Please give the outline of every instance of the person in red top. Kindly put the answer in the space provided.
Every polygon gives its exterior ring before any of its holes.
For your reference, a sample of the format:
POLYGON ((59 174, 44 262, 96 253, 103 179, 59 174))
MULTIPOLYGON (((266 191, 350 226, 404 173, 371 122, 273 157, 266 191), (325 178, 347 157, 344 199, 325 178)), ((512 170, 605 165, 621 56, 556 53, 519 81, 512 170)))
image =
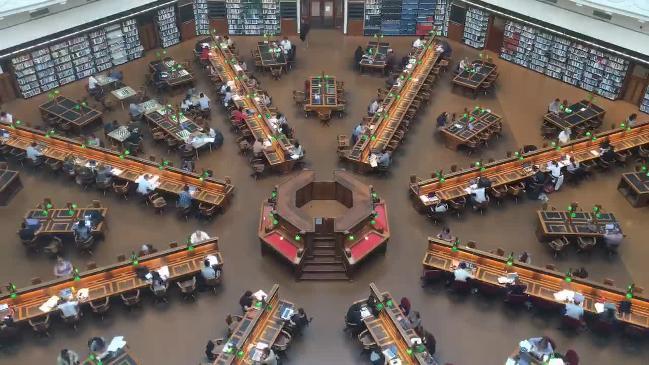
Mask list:
POLYGON ((237 109, 232 112, 232 121, 237 125, 245 122, 246 116, 241 105, 237 109))
POLYGON ((201 51, 200 58, 201 61, 207 61, 209 60, 209 56, 210 48, 208 47, 203 47, 201 51))

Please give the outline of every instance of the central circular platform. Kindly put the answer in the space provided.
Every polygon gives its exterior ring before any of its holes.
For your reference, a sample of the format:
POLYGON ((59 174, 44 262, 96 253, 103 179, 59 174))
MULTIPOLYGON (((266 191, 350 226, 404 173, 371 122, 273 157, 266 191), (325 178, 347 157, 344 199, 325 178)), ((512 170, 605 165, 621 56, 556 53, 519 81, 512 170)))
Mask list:
POLYGON ((291 264, 298 278, 306 280, 325 280, 348 279, 359 263, 375 251, 385 252, 390 234, 387 215, 387 206, 373 190, 372 185, 367 185, 354 178, 352 174, 343 170, 334 171, 332 181, 316 181, 314 171, 305 170, 276 186, 269 199, 262 204, 259 231, 262 254, 272 252, 291 264))

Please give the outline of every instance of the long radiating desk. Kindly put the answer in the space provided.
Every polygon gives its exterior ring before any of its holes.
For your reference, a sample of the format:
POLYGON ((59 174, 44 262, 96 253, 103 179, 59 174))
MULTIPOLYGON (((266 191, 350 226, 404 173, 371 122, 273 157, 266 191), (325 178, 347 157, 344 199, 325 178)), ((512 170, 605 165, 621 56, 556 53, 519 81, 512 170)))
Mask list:
POLYGON ((467 188, 472 180, 482 177, 490 179, 493 187, 515 183, 525 179, 533 174, 532 165, 544 166, 552 160, 562 160, 562 156, 569 155, 579 162, 589 161, 599 158, 599 145, 606 137, 617 151, 629 150, 645 144, 649 143, 649 123, 645 122, 630 129, 614 129, 597 135, 594 140, 589 137, 579 139, 558 148, 548 147, 517 156, 513 156, 477 167, 463 170, 443 176, 443 181, 438 177, 410 183, 410 192, 414 201, 422 208, 434 205, 441 201, 446 201, 468 195, 467 188))
POLYGON ((8 204, 11 199, 22 187, 22 183, 19 177, 19 172, 11 170, 4 169, 0 169, 0 206, 4 206, 8 204))
POLYGON ((247 311, 226 343, 222 351, 215 360, 214 365, 244 364, 249 364, 253 363, 253 358, 259 350, 256 348, 258 343, 263 343, 272 348, 272 346, 279 335, 284 325, 285 321, 282 316, 285 311, 295 311, 296 309, 293 303, 280 299, 279 294, 279 285, 275 284, 267 295, 265 303, 258 301, 247 311))
MULTIPOLYGON (((402 365, 437 365, 438 363, 427 351, 423 345, 412 345, 411 339, 421 339, 412 327, 407 317, 403 313, 394 299, 389 292, 381 292, 372 281, 370 284, 370 296, 375 299, 375 304, 374 312, 371 308, 367 308, 370 314, 364 317, 363 321, 368 329, 371 336, 384 354, 389 353, 394 354, 394 358, 400 359, 402 365), (373 314, 378 312, 378 315, 373 314)), ((363 300, 357 303, 367 307, 369 305, 367 300, 363 300)), ((386 356, 386 360, 390 361, 390 357, 386 356)))
POLYGON ((380 112, 375 113, 370 123, 373 129, 365 135, 360 136, 358 140, 349 152, 342 157, 352 162, 357 170, 364 172, 372 170, 369 160, 371 153, 375 151, 384 151, 400 125, 404 119, 405 114, 435 65, 440 58, 440 54, 435 50, 435 38, 431 37, 422 49, 417 49, 415 55, 416 60, 411 71, 402 73, 402 86, 393 86, 379 108, 380 112))
POLYGON ((620 182, 618 185, 618 191, 623 194, 633 207, 639 207, 649 205, 649 174, 645 171, 636 172, 624 173, 621 178, 620 182))
POLYGON ((204 266, 203 262, 208 255, 214 255, 221 266, 224 262, 218 247, 218 238, 212 238, 205 241, 197 243, 191 247, 183 245, 173 248, 138 258, 137 266, 129 260, 112 265, 79 273, 79 281, 72 277, 62 278, 16 290, 15 298, 5 292, 0 298, 0 305, 6 304, 12 309, 14 321, 19 322, 44 316, 56 311, 56 307, 49 311, 44 311, 39 308, 54 295, 58 295, 63 290, 74 288, 77 292, 83 288, 89 289, 88 298, 83 303, 117 296, 125 292, 148 287, 149 283, 139 278, 136 273, 136 267, 145 267, 151 270, 156 270, 164 266, 169 268, 169 281, 175 281, 199 273, 204 266))
POLYGON ((77 165, 85 165, 90 161, 95 161, 99 164, 111 166, 115 177, 133 183, 142 175, 147 173, 159 177, 160 184, 155 190, 178 195, 185 185, 193 186, 197 189, 193 196, 194 200, 218 206, 224 208, 229 202, 235 187, 230 183, 228 178, 224 181, 217 180, 210 177, 205 177, 168 166, 161 166, 148 160, 120 154, 110 150, 98 147, 88 147, 74 140, 58 136, 48 136, 44 132, 22 127, 18 128, 6 127, 10 137, 4 139, 0 137, 0 144, 5 144, 15 148, 25 150, 32 142, 36 142, 42 147, 41 151, 46 158, 62 161, 69 156, 75 157, 77 165))
POLYGON ((244 108, 249 113, 244 122, 255 138, 271 144, 262 152, 272 169, 285 173, 291 171, 297 160, 292 158, 293 147, 288 138, 273 127, 270 122, 271 114, 267 107, 257 97, 257 91, 246 84, 241 78, 242 70, 235 69, 239 65, 233 65, 232 61, 236 59, 228 47, 215 40, 215 45, 211 48, 209 60, 212 66, 223 82, 234 86, 232 91, 237 94, 233 100, 236 105, 244 108))
POLYGON ((88 208, 72 209, 64 208, 44 210, 45 209, 31 209, 25 214, 25 219, 33 219, 40 222, 40 226, 35 233, 36 236, 65 235, 72 235, 74 232, 74 225, 80 220, 85 219, 86 215, 96 212, 100 214, 103 220, 98 223, 94 222, 91 230, 92 234, 102 234, 105 229, 105 219, 109 208, 98 208, 90 207, 88 208))
POLYGON ((554 294, 565 289, 583 294, 585 298, 583 304, 584 310, 594 315, 598 314, 594 304, 606 301, 617 304, 624 300, 630 300, 632 304, 630 313, 618 313, 618 319, 625 324, 645 330, 649 329, 649 299, 641 296, 636 291, 631 299, 626 298, 627 290, 594 282, 589 280, 572 277, 570 282, 565 280, 565 274, 516 261, 508 265, 509 258, 458 245, 455 251, 452 244, 432 237, 428 237, 428 249, 423 260, 423 270, 441 270, 452 274, 456 265, 460 262, 469 262, 475 264, 474 280, 490 286, 505 288, 503 284, 498 283, 498 277, 503 277, 512 272, 517 273, 520 280, 527 287, 526 294, 544 301, 553 302, 560 306, 565 302, 555 300, 554 294))
POLYGON ((481 134, 486 132, 500 122, 502 118, 489 110, 476 107, 475 109, 461 116, 455 121, 448 124, 440 130, 445 139, 445 144, 448 148, 456 150, 462 145, 466 145, 477 138, 481 134))

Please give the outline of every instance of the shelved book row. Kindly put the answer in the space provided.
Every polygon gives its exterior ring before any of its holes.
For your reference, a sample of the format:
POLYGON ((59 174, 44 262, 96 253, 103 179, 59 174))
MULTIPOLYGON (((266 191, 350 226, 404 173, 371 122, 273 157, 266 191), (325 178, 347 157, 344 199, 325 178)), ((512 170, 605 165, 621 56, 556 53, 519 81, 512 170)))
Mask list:
POLYGON ((649 114, 649 87, 647 87, 647 88, 645 91, 644 97, 642 101, 640 106, 640 110, 644 112, 649 114))
POLYGON ((262 35, 269 34, 273 35, 280 34, 281 30, 280 15, 280 7, 279 0, 227 0, 226 7, 229 34, 238 35, 262 35))
POLYGON ((210 35, 210 24, 208 14, 208 5, 207 0, 193 0, 193 6, 195 22, 196 35, 210 35))
POLYGON ((171 6, 159 9, 157 16, 158 32, 161 43, 161 47, 164 48, 174 45, 180 42, 180 33, 177 26, 175 10, 175 6, 171 6))
POLYGON ((390 35, 427 35, 431 30, 435 29, 445 35, 448 24, 448 0, 365 0, 364 27, 364 35, 371 35, 377 34, 390 35))
POLYGON ((477 8, 469 7, 466 13, 463 39, 465 44, 476 49, 484 49, 486 38, 489 19, 489 13, 477 8))
POLYGON ((630 63, 625 59, 599 50, 538 29, 512 21, 508 21, 505 26, 504 39, 500 54, 501 58, 597 94, 612 100, 618 99, 630 63))
POLYGON ((21 94, 25 99, 102 71, 142 56, 143 49, 140 40, 135 19, 129 19, 122 23, 118 23, 84 34, 69 39, 65 41, 24 54, 12 59, 12 65, 21 94))

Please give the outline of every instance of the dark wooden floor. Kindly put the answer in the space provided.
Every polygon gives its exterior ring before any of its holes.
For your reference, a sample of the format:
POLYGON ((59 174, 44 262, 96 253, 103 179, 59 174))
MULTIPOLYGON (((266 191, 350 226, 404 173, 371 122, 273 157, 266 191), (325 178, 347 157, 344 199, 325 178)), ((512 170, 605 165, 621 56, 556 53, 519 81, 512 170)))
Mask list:
MULTIPOLYGON (((574 100, 586 97, 586 92, 495 58, 501 72, 495 95, 473 100, 451 91, 448 74, 442 77, 431 102, 411 128, 404 146, 395 154, 393 168, 387 177, 360 176, 362 181, 372 184, 389 205, 392 236, 386 256, 374 258, 363 266, 353 282, 295 282, 284 266, 270 257, 261 258, 256 233, 259 204, 285 176, 271 176, 254 182, 244 156, 240 156, 222 111, 214 107, 211 124, 222 131, 226 141, 220 150, 202 154, 197 166, 213 169, 218 177, 231 176, 236 188, 234 201, 225 214, 210 223, 180 220, 170 212, 158 217, 148 207, 91 191, 84 191, 63 178, 51 178, 46 173, 21 170, 24 186, 7 207, 0 208, 0 224, 3 234, 0 261, 0 281, 27 285, 31 277, 51 278, 53 262, 45 258, 26 254, 14 233, 24 212, 48 195, 59 205, 71 200, 82 206, 99 197, 110 208, 108 237, 95 250, 93 259, 101 266, 113 262, 118 254, 131 252, 145 242, 160 246, 171 240, 180 240, 198 227, 220 238, 225 261, 224 285, 218 295, 201 293, 196 303, 184 303, 174 294, 168 306, 145 302, 142 309, 127 313, 118 303, 103 323, 88 313, 77 333, 57 324, 50 339, 37 339, 27 331, 20 345, 0 353, 0 364, 52 364, 59 350, 66 347, 85 353, 86 340, 93 335, 125 335, 132 349, 145 364, 194 364, 200 362, 206 339, 223 336, 226 314, 239 312, 237 301, 244 289, 269 289, 275 281, 281 285, 281 295, 305 308, 315 319, 303 338, 296 341, 289 352, 290 364, 361 364, 360 348, 342 333, 343 317, 350 303, 367 295, 370 280, 396 297, 409 296, 415 309, 422 313, 424 326, 436 335, 439 359, 454 364, 502 364, 519 339, 546 334, 554 338, 562 352, 572 347, 580 354, 583 364, 645 364, 649 354, 646 348, 617 339, 604 340, 587 333, 572 337, 557 330, 558 318, 543 318, 526 311, 510 312, 498 301, 473 296, 459 302, 443 290, 421 290, 418 280, 427 237, 439 231, 412 208, 407 193, 410 174, 424 176, 453 164, 466 165, 481 158, 499 157, 526 144, 542 144, 539 129, 548 102, 556 97, 574 100), (487 107, 504 117, 504 138, 473 157, 445 148, 442 140, 434 134, 435 117, 443 111, 455 112, 477 105, 487 107)), ((323 181, 330 178, 332 169, 342 168, 335 153, 336 135, 350 132, 364 114, 369 101, 384 82, 378 76, 359 75, 351 69, 353 49, 368 42, 366 38, 342 36, 338 31, 313 30, 308 51, 298 42, 298 67, 278 82, 265 75, 259 77, 280 110, 284 112, 306 150, 307 167, 315 170, 323 181), (348 117, 333 120, 330 127, 322 127, 316 119, 307 119, 292 103, 291 90, 302 88, 305 77, 324 71, 343 80, 348 91, 348 117)), ((550 203, 561 208, 576 200, 586 207, 598 203, 621 219, 627 237, 617 258, 609 259, 597 252, 585 257, 571 251, 556 261, 534 237, 535 213, 541 203, 528 201, 491 208, 484 216, 468 213, 461 219, 448 219, 448 226, 463 240, 477 240, 481 248, 531 252, 534 264, 555 263, 560 270, 585 266, 593 279, 613 278, 621 287, 630 281, 649 288, 649 271, 645 263, 649 252, 646 237, 649 210, 632 208, 615 189, 623 169, 618 168, 575 187, 567 186, 552 196, 550 203)), ((40 123, 37 105, 47 100, 45 95, 3 106, 17 118, 36 125, 40 123)), ((622 102, 610 102, 598 97, 597 102, 607 110, 604 126, 620 122, 638 107, 622 102)), ((124 65, 125 83, 136 87, 142 85, 146 63, 156 56, 152 50, 146 59, 124 65)), ((412 37, 388 38, 400 58, 408 50, 412 37)), ((190 58, 192 41, 169 49, 169 54, 180 60, 190 58)), ((257 38, 234 38, 247 60, 257 38)), ((80 82, 60 88, 63 95, 81 97, 84 85, 80 82)), ((164 149, 147 143, 146 154, 178 158, 164 149)), ((475 56, 478 52, 454 43, 454 60, 464 55, 475 56)), ((67 256, 78 266, 90 259, 68 249, 67 256)), ((205 77, 198 73, 198 89, 213 93, 205 77)), ((126 112, 119 110, 104 117, 126 122, 126 112)))

